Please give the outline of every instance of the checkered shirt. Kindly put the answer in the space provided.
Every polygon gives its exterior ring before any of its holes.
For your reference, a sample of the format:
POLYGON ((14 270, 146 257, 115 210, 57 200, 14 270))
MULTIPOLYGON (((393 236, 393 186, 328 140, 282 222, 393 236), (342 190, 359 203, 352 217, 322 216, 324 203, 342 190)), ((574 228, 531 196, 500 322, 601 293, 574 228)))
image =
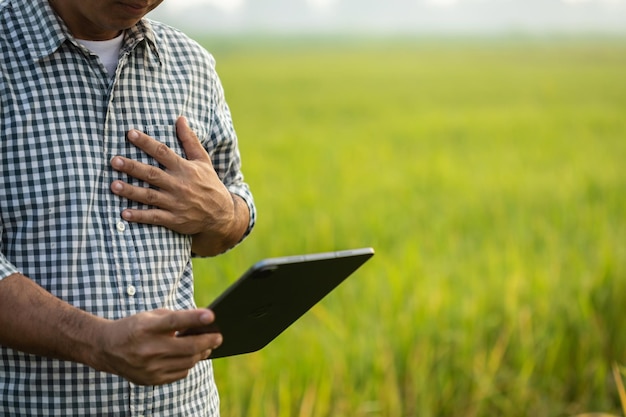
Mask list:
MULTIPOLYGON (((143 311, 161 308, 194 309, 191 239, 162 227, 124 222, 119 215, 126 207, 143 208, 141 204, 112 195, 109 184, 117 178, 141 186, 145 184, 112 170, 109 161, 116 154, 158 166, 156 161, 127 142, 125 135, 130 128, 143 131, 184 155, 173 126, 177 116, 184 115, 211 156, 216 171, 229 190, 247 201, 251 215, 248 233, 255 222, 254 202, 241 173, 237 140, 212 57, 203 48, 173 28, 145 19, 126 31, 116 74, 111 78, 97 58, 75 40, 45 0, 0 0, 0 229, 0 279, 19 271, 62 300, 102 318, 119 319, 143 311)), ((200 362, 183 381, 161 386, 139 387, 117 376, 96 371, 80 364, 29 355, 0 345, 0 416, 219 416, 219 400, 210 360, 200 362)))

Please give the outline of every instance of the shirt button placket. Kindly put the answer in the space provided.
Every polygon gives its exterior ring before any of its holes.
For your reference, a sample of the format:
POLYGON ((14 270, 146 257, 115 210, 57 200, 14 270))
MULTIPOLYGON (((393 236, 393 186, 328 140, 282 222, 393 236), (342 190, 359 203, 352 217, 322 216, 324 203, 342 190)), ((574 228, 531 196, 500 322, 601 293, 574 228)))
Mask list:
MULTIPOLYGON (((131 241, 128 235, 130 230, 127 223, 122 220, 117 220, 115 223, 115 228, 118 232, 122 250, 125 252, 123 257, 125 266, 123 268, 124 271, 137 271, 136 259, 134 255, 134 250, 130 244, 131 241)), ((124 273, 123 278, 125 281, 125 291, 129 301, 129 309, 126 313, 133 314, 137 312, 137 298, 135 297, 138 292, 137 283, 132 280, 136 280, 138 274, 136 272, 130 277, 124 273)))

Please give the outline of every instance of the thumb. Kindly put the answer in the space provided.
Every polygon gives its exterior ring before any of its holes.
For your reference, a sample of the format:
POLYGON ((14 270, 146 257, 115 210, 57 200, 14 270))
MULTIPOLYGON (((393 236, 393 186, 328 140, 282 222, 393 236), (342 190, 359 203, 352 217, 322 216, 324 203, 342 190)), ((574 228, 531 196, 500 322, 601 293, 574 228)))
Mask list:
POLYGON ((189 126, 187 120, 184 116, 180 116, 176 121, 176 133, 178 138, 182 145, 188 160, 204 160, 210 162, 210 158, 206 150, 205 150, 197 136, 189 126))
POLYGON ((213 322, 215 318, 214 314, 211 310, 205 309, 196 309, 192 310, 171 311, 161 317, 161 321, 158 326, 158 330, 169 333, 172 332, 176 332, 196 327, 204 326, 213 322))

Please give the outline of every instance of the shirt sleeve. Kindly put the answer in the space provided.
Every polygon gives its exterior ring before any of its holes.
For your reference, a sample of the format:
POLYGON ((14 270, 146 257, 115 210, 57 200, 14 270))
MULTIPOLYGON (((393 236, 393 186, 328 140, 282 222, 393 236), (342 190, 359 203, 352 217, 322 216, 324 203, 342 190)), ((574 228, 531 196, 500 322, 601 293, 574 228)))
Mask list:
MULTIPOLYGON (((19 272, 18 268, 7 260, 2 251, 2 245, 0 242, 0 277, 0 281, 9 276, 19 272)), ((0 224, 0 241, 1 242, 3 231, 1 221, 0 224)))
POLYGON ((253 228, 256 222, 256 209, 252 193, 249 186, 244 180, 244 176, 241 167, 242 165, 237 136, 234 128, 230 110, 225 100, 223 88, 217 76, 216 75, 213 91, 213 115, 210 133, 210 140, 217 145, 211 153, 212 160, 215 170, 229 191, 234 194, 241 197, 246 203, 248 207, 250 216, 248 227, 242 239, 249 235, 253 228))

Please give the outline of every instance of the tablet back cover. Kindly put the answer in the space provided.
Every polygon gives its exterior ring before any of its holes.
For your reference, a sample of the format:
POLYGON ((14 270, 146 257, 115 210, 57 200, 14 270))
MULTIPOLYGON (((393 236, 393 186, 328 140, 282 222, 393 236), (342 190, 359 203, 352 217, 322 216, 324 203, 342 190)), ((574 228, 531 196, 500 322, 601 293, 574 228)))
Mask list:
POLYGON ((221 332, 223 336, 223 344, 212 352, 210 359, 247 353, 257 351, 265 346, 328 294, 375 254, 372 248, 364 248, 345 251, 266 259, 257 263, 223 293, 208 307, 214 311, 217 322, 204 328, 192 329, 186 334, 192 334, 213 331, 221 332))

